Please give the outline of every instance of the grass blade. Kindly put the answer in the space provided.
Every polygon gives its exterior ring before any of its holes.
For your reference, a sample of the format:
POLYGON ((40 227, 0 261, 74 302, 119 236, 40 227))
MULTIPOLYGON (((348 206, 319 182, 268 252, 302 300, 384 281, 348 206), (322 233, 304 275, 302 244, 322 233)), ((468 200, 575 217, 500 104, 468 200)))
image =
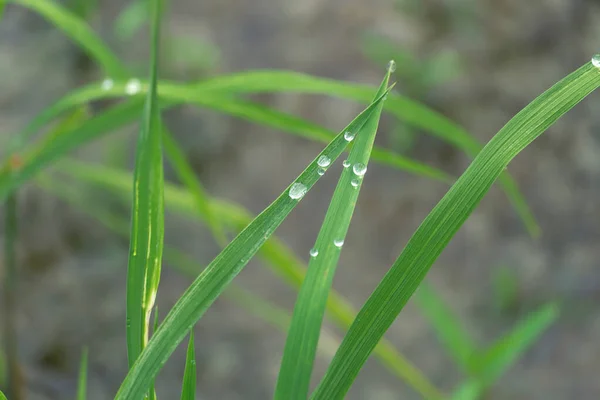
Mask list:
MULTIPOLYGON (((169 313, 123 382, 116 396, 116 400, 139 399, 140 393, 148 389, 149 384, 188 331, 225 288, 228 283, 236 276, 296 205, 301 198, 320 179, 316 158, 295 181, 215 258, 185 292, 169 313)), ((382 100, 382 96, 355 119, 321 152, 317 158, 326 155, 333 161, 342 153, 347 145, 344 135, 345 131, 358 132, 382 100)))
POLYGON ((78 384, 77 393, 77 400, 86 400, 87 396, 87 380, 88 358, 88 349, 84 348, 82 352, 80 364, 78 384))
POLYGON ((3 392, 1 390, 0 392, 0 400, 7 400, 7 399, 3 392))
MULTIPOLYGON (((279 400, 288 399, 306 399, 308 395, 310 380, 327 300, 343 244, 352 216, 377 130, 383 104, 382 102, 359 132, 348 158, 352 166, 346 165, 339 180, 311 255, 307 273, 298 295, 284 351, 276 387, 274 398, 279 400)), ((375 97, 376 99, 387 89, 390 73, 389 69, 375 97)), ((330 160, 326 157, 321 165, 324 169, 329 166, 330 160)))
POLYGON ((313 395, 313 399, 336 399, 344 396, 377 343, 423 280, 430 267, 511 160, 558 119, 600 85, 600 71, 588 63, 559 82, 532 102, 506 124, 478 155, 464 173, 425 219, 409 241, 399 257, 362 308, 342 343, 327 372, 313 395))
POLYGON ((184 376, 182 387, 181 400, 195 400, 196 384, 196 363, 195 359, 194 338, 194 334, 193 329, 190 330, 190 334, 186 357, 184 376))
POLYGON ((549 304, 528 316, 522 321, 508 334, 499 340, 486 351, 483 356, 479 359, 475 370, 479 372, 477 376, 481 382, 481 386, 485 388, 494 382, 520 357, 559 316, 559 312, 558 307, 554 304, 549 304))
POLYGON ((416 293, 417 304, 429 322, 433 327, 437 336, 457 365, 461 367, 467 375, 472 370, 473 358, 477 351, 473 340, 467 332, 463 329, 457 316, 449 309, 444 301, 440 298, 432 287, 425 281, 423 281, 416 293))
MULTIPOLYGON (((78 180, 96 185, 117 195, 124 201, 132 191, 131 174, 111 168, 96 166, 69 160, 65 160, 56 166, 63 173, 78 180)), ((299 288, 304 280, 306 267, 300 259, 282 242, 273 235, 264 243, 259 252, 259 256, 264 259, 273 272, 294 288, 299 288)), ((389 341, 383 338, 374 350, 375 355, 384 366, 418 392, 432 394, 437 392, 436 388, 429 382, 427 378, 400 353, 395 348, 389 341)), ((244 229, 253 219, 252 215, 246 210, 235 204, 221 200, 211 199, 211 207, 217 216, 227 227, 240 231, 244 229)), ((194 200, 188 192, 167 183, 165 187, 165 202, 169 209, 185 217, 201 219, 202 215, 194 205, 194 200)), ((333 289, 327 301, 327 310, 334 322, 342 329, 348 330, 357 313, 350 304, 333 289)), ((43 187, 62 198, 71 191, 57 180, 53 180, 50 184, 44 184, 43 187)), ((102 223, 119 232, 119 225, 110 214, 101 216, 102 223)), ((187 264, 180 259, 174 260, 170 257, 168 261, 181 266, 187 264)), ((75 202, 81 207, 88 203, 84 200, 79 200, 75 202)), ((97 210, 93 215, 99 217, 97 210)))
POLYGON ((152 40, 150 76, 150 88, 147 95, 137 146, 134 176, 134 184, 130 241, 130 251, 127 278, 127 345, 129 366, 132 367, 148 341, 150 318, 160 278, 164 232, 164 208, 162 150, 161 140, 162 133, 156 93, 158 67, 157 63, 160 28, 158 0, 154 0, 153 7, 152 40))
POLYGON ((28 8, 44 17, 78 44, 88 55, 99 63, 104 70, 106 74, 115 78, 126 78, 127 72, 117 57, 105 45, 81 18, 67 9, 52 1, 48 0, 6 0, 10 3, 13 3, 28 8))
POLYGON ((179 179, 188 189, 190 193, 194 198, 197 209, 202 215, 213 236, 219 245, 223 247, 227 244, 228 240, 220 221, 214 213, 210 206, 210 200, 204 189, 187 160, 185 155, 177 143, 168 132, 163 131, 163 144, 168 159, 179 179))

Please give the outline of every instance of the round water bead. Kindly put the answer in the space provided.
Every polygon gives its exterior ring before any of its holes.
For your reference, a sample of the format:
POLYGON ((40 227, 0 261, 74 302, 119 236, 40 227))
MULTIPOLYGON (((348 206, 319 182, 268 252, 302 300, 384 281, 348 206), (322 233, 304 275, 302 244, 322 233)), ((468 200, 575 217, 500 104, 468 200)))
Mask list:
POLYGON ((307 187, 304 184, 296 182, 296 183, 292 184, 289 190, 289 196, 290 198, 295 200, 299 200, 305 195, 307 191, 307 187))

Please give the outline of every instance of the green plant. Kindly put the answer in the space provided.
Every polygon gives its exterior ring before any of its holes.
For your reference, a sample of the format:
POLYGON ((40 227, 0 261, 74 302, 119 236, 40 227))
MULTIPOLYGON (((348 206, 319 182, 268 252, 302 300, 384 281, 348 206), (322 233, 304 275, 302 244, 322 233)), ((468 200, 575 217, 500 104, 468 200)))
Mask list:
MULTIPOLYGON (((514 117, 483 149, 459 127, 425 107, 390 92, 389 71, 378 89, 282 71, 252 71, 183 85, 158 79, 158 65, 160 12, 158 0, 152 0, 152 53, 150 77, 147 82, 132 81, 129 70, 94 34, 80 17, 47 0, 10 0, 37 11, 74 39, 111 78, 110 86, 96 83, 73 92, 53 105, 18 134, 0 171, 0 198, 7 203, 8 216, 17 216, 11 202, 17 189, 35 176, 38 183, 71 201, 76 197, 60 190, 60 182, 51 178, 46 169, 69 176, 81 185, 94 185, 122 196, 132 196, 132 222, 128 231, 116 216, 106 213, 102 222, 130 236, 130 252, 127 282, 127 346, 130 369, 115 398, 120 399, 155 398, 154 379, 175 348, 190 334, 181 398, 193 398, 195 387, 193 326, 220 295, 227 295, 233 280, 256 253, 276 272, 300 292, 291 320, 285 312, 240 290, 231 297, 254 308, 257 315, 286 330, 290 326, 275 397, 306 399, 324 312, 340 326, 350 327, 311 399, 342 399, 371 353, 424 397, 433 399, 446 397, 382 336, 420 285, 420 306, 446 348, 467 378, 450 397, 457 399, 478 399, 557 316, 557 306, 548 304, 494 344, 483 349, 473 343, 456 318, 430 288, 421 284, 430 267, 494 182, 500 179, 531 234, 538 229, 512 180, 503 172, 511 160, 566 112, 600 85, 600 72, 589 62, 556 84, 514 117), (427 177, 446 181, 450 178, 443 172, 372 145, 381 112, 387 111, 475 156, 474 161, 422 223, 372 295, 357 315, 331 287, 341 247, 369 160, 427 177), (206 107, 328 144, 264 212, 254 218, 236 205, 212 198, 202 187, 159 116, 163 109, 185 103, 206 107), (225 245, 223 251, 200 273, 159 325, 155 309, 155 328, 150 332, 150 321, 159 282, 163 249, 164 207, 196 217, 210 227, 217 241, 225 245), (307 271, 289 249, 272 234, 332 163, 347 150, 349 164, 340 177, 307 271), (367 103, 366 109, 337 134, 307 121, 243 99, 244 93, 277 92, 324 93, 367 103), (65 158, 68 152, 141 117, 133 176, 122 170, 91 166, 65 158), (128 99, 90 117, 81 107, 93 100, 110 97, 128 99), (163 183, 163 149, 184 187, 163 183), (62 121, 42 139, 29 145, 32 135, 62 116, 62 121), (228 231, 240 232, 226 245, 228 231)), ((177 249, 166 248, 163 255, 183 269, 190 263, 177 249)), ((78 398, 85 398, 87 355, 84 350, 81 363, 78 398)))

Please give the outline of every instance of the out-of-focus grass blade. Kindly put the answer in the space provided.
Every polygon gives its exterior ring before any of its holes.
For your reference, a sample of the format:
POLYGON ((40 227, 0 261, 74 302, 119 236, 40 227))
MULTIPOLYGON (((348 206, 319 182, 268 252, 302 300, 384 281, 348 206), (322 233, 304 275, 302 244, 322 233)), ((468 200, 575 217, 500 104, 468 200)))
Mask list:
POLYGON ((121 40, 126 40, 131 38, 142 26, 150 17, 149 6, 149 0, 137 0, 132 2, 124 9, 120 12, 113 25, 113 29, 117 37, 121 40))
POLYGON ((417 304, 434 329, 437 336, 454 360, 463 370, 467 375, 471 372, 472 360, 477 350, 473 340, 470 336, 463 328, 458 318, 427 282, 423 281, 416 293, 417 304))
POLYGON ((87 380, 88 358, 88 348, 83 348, 80 364, 78 384, 77 395, 77 400, 85 400, 87 397, 87 380))
POLYGON ((451 400, 476 400, 480 399, 483 391, 481 385, 478 381, 473 379, 469 379, 458 387, 458 389, 451 395, 451 400))
POLYGON ((129 102, 119 105, 100 115, 91 119, 78 128, 58 136, 42 151, 35 151, 35 157, 31 157, 26 153, 23 157, 23 165, 17 169, 11 170, 5 166, 0 169, 0 200, 4 200, 7 195, 50 163, 60 158, 66 153, 98 137, 103 134, 135 120, 142 108, 143 99, 134 99, 129 102))
POLYGON ((181 400, 195 400, 196 384, 196 363, 195 359, 194 336, 193 328, 190 332, 189 342, 186 355, 186 359, 184 375, 182 387, 181 400))
MULTIPOLYGON (((336 134, 330 130, 305 120, 256 103, 237 99, 217 93, 197 91, 193 85, 180 85, 168 83, 160 83, 158 89, 158 95, 163 101, 163 105, 167 107, 183 103, 190 103, 201 107, 205 107, 237 117, 291 133, 312 140, 328 143, 336 134)), ((35 118, 17 137, 23 138, 21 142, 47 123, 71 108, 99 99, 126 97, 126 82, 115 82, 112 88, 108 90, 103 89, 101 84, 94 84, 74 91, 58 101, 35 118)), ((372 155, 372 159, 383 164, 419 175, 449 183, 455 181, 449 175, 437 169, 411 159, 380 148, 374 148, 372 155)), ((147 85, 143 84, 140 93, 147 91, 147 85)))
POLYGON ((2 19, 4 12, 6 4, 6 0, 0 0, 0 20, 2 19))
MULTIPOLYGON (((70 160, 65 160, 57 165, 57 169, 68 176, 95 185, 118 195, 125 200, 132 190, 131 177, 129 173, 114 169, 70 160)), ((305 265, 286 245, 273 234, 260 249, 259 254, 279 277, 295 288, 299 288, 305 277, 305 265)), ((390 371, 416 390, 423 393, 434 392, 435 388, 422 373, 414 366, 383 337, 374 351, 375 355, 390 371)), ((253 216, 246 210, 235 204, 221 200, 211 199, 211 207, 219 219, 229 227, 241 231, 253 220, 253 216)), ((188 192, 168 183, 165 187, 165 205, 171 210, 184 216, 194 218, 202 218, 202 214, 198 211, 193 198, 188 192)), ((356 312, 350 304, 333 289, 328 297, 327 310, 335 323, 341 328, 345 330, 349 327, 356 316, 356 312)), ((51 185, 43 185, 56 195, 63 198, 68 188, 56 189, 59 182, 54 180, 51 185)), ((119 225, 111 215, 103 215, 101 219, 104 224, 118 231, 119 225)), ((175 262, 179 267, 186 263, 171 254, 167 250, 165 256, 169 258, 169 262, 175 262)))
POLYGON ((132 367, 148 341, 150 318, 160 279, 164 233, 164 210, 162 148, 162 131, 156 93, 158 67, 157 63, 160 28, 160 13, 158 9, 158 0, 153 0, 153 10, 151 49, 150 88, 147 95, 137 145, 133 184, 132 217, 130 240, 130 250, 127 277, 127 343, 129 366, 132 367))
POLYGON ((558 307, 554 304, 548 304, 537 311, 529 315, 522 321, 508 334, 499 340, 486 351, 483 356, 479 358, 477 364, 474 369, 479 379, 484 387, 491 385, 496 380, 524 353, 557 318, 559 314, 558 307))
MULTIPOLYGON (((279 400, 290 399, 306 399, 308 395, 310 380, 327 300, 343 244, 352 216, 377 130, 383 104, 382 102, 357 134, 356 141, 350 152, 342 173, 332 198, 314 247, 311 251, 309 264, 305 279, 301 286, 296 302, 279 372, 274 398, 279 400)), ((382 95, 388 85, 390 73, 389 68, 375 97, 382 95)), ((330 163, 330 159, 326 156, 321 164, 323 174, 330 163)))
POLYGON ((556 84, 532 102, 505 125, 477 156, 468 168, 426 218, 409 241, 399 257, 362 308, 313 396, 314 399, 338 399, 344 396, 377 343, 425 277, 430 267, 511 160, 558 119, 600 85, 600 71, 589 62, 556 84))
POLYGON ((322 156, 328 156, 333 162, 344 150, 348 143, 344 137, 346 131, 355 132, 360 130, 382 100, 382 95, 347 126, 308 166, 279 197, 256 218, 215 258, 185 292, 171 310, 134 365, 123 382, 116 396, 116 400, 132 400, 139 399, 168 358, 190 329, 226 287, 229 282, 236 276, 298 203, 301 198, 309 191, 319 178, 317 160, 322 156))
POLYGON ((69 10, 50 0, 7 0, 8 2, 17 4, 30 9, 36 12, 48 20, 59 29, 61 30, 87 52, 90 57, 97 61, 108 75, 114 78, 123 78, 128 75, 118 58, 112 53, 83 20, 69 10))
POLYGON ((7 400, 7 399, 3 392, 1 390, 0 392, 0 400, 7 400))
POLYGON ((202 215, 218 244, 224 247, 227 242, 227 237, 219 219, 215 216, 210 206, 210 201, 203 187, 198 180, 185 155, 177 143, 168 132, 163 131, 163 143, 166 155, 170 163, 173 167, 179 179, 188 189, 194 198, 198 210, 202 215))

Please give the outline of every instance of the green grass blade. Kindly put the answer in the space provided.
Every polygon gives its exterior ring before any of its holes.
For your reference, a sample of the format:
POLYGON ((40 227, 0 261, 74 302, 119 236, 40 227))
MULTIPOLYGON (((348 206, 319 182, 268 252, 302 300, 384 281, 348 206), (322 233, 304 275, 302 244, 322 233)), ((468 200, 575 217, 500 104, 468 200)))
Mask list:
POLYGON ((0 20, 1 20, 4 14, 4 12, 6 4, 6 0, 0 0, 0 20))
MULTIPOLYGON (((278 129, 312 140, 328 143, 336 134, 330 130, 297 117, 258 104, 221 95, 210 92, 201 92, 195 89, 193 85, 181 85, 159 82, 158 95, 162 100, 165 108, 182 103, 190 103, 201 107, 205 107, 246 120, 278 129)), ((109 90, 104 90, 100 84, 94 84, 74 91, 58 101, 39 115, 21 132, 17 136, 22 143, 35 132, 50 121, 72 108, 100 99, 126 97, 125 82, 115 82, 113 87, 109 90)), ((372 157, 374 161, 415 174, 449 183, 455 181, 452 177, 440 170, 381 148, 374 148, 372 157)), ((143 84, 140 93, 144 93, 149 85, 143 84)))
POLYGON ((487 350, 479 360, 475 369, 478 373, 477 375, 484 388, 490 385, 498 379, 540 336, 549 326, 555 322, 559 315, 558 307, 554 304, 549 304, 528 316, 522 321, 508 334, 499 340, 487 350))
POLYGON ((344 138, 344 131, 355 132, 359 131, 382 100, 382 96, 365 110, 344 129, 293 182, 290 186, 245 229, 215 258, 185 292, 169 313, 132 368, 122 384, 116 396, 116 400, 140 399, 141 393, 148 389, 150 383, 188 331, 220 294, 231 280, 236 276, 298 203, 301 198, 319 179, 317 159, 326 154, 333 162, 343 152, 348 143, 344 138))
POLYGON ((3 392, 1 390, 0 392, 0 400, 7 400, 7 399, 3 392))
POLYGON ((451 395, 451 400, 478 400, 482 396, 483 390, 479 381, 473 379, 469 379, 458 387, 458 389, 451 395))
POLYGON ((220 221, 213 212, 210 206, 210 200, 203 187, 196 176, 192 168, 188 162, 184 153, 177 143, 168 132, 163 131, 163 145, 168 159, 179 179, 188 189, 194 198, 196 207, 203 217, 213 236, 219 245, 223 247, 227 244, 228 240, 220 221))
MULTIPOLYGON (((343 244, 355 207, 363 176, 367 166, 377 130, 383 104, 382 102, 360 131, 348 157, 350 164, 344 168, 332 198, 312 252, 306 276, 298 295, 283 355, 274 397, 279 400, 288 399, 306 399, 308 395, 310 380, 327 300, 343 244)), ((388 87, 390 71, 388 70, 375 98, 381 95, 388 87)), ((322 172, 329 166, 330 160, 326 157, 322 172)))
POLYGON ((425 281, 423 281, 416 293, 417 304, 424 315, 434 329, 437 336, 457 365, 462 368, 465 373, 469 374, 471 370, 473 357, 476 353, 477 349, 473 340, 470 336, 463 328, 457 316, 448 308, 446 303, 441 299, 432 287, 425 281))
MULTIPOLYGON (((70 160, 65 160, 57 165, 57 169, 68 176, 95 185, 112 192, 124 199, 132 192, 131 174, 111 168, 96 166, 70 160)), ((386 368, 420 393, 427 393, 427 398, 436 398, 437 390, 420 371, 398 352, 390 342, 383 338, 374 350, 375 355, 386 368)), ((277 275, 293 287, 299 288, 304 279, 306 268, 301 260, 282 242, 273 235, 265 243, 260 249, 259 254, 277 275)), ((221 221, 229 227, 241 231, 253 220, 252 215, 246 210, 235 204, 221 200, 211 199, 211 207, 221 221)), ((166 184, 165 189, 165 202, 169 209, 185 217, 202 218, 195 205, 193 197, 185 190, 166 184)), ((356 312, 350 304, 333 289, 328 297, 327 310, 335 323, 341 328, 345 330, 349 327, 356 316, 356 312)), ((54 179, 50 184, 45 184, 44 188, 62 198, 70 191, 54 179)), ((102 223, 117 231, 123 232, 122 226, 110 215, 98 215, 97 211, 91 214, 101 219, 102 223)), ((186 263, 177 257, 173 260, 173 254, 169 254, 169 261, 180 266, 186 263)), ((83 199, 75 202, 80 206, 87 204, 83 199)))
POLYGON ((82 352, 80 364, 78 384, 77 395, 77 400, 86 400, 87 396, 87 380, 88 358, 88 349, 84 348, 82 352))
POLYGON ((194 400, 196 392, 196 363, 195 359, 194 338, 193 328, 190 332, 189 342, 186 355, 186 359, 184 375, 182 387, 181 400, 194 400))
POLYGON ((137 145, 134 175, 134 184, 130 241, 130 251, 127 278, 127 344, 129 365, 132 367, 148 341, 150 318, 160 278, 164 232, 164 210, 162 148, 162 131, 156 93, 158 67, 157 63, 160 28, 158 0, 154 0, 151 49, 150 86, 147 96, 137 145))
MULTIPOLYGON (((154 319, 153 323, 152 334, 154 334, 157 330, 159 325, 158 318, 158 306, 154 306, 154 319)), ((149 392, 149 397, 148 395, 149 400, 157 400, 157 397, 155 389, 155 380, 153 380, 151 384, 149 392)), ((163 253, 164 253, 164 249, 163 248, 163 253)))
MULTIPOLYGON (((323 78, 319 78, 300 73, 286 71, 268 70, 266 71, 252 71, 212 78, 197 84, 198 90, 219 91, 238 93, 283 92, 323 94, 364 102, 369 102, 372 93, 369 88, 365 86, 323 78)), ((424 130, 464 151, 473 158, 481 149, 481 145, 462 128, 440 114, 416 102, 397 94, 391 94, 385 105, 385 109, 401 120, 408 124, 424 130)), ((505 172, 501 177, 500 181, 511 203, 531 235, 535 236, 539 235, 540 229, 515 183, 505 172)))
POLYGON ((392 323, 424 278, 430 267, 511 160, 558 119, 600 85, 600 71, 588 63, 559 82, 532 102, 506 124, 478 155, 464 173, 425 219, 409 241, 401 254, 361 310, 342 343, 327 372, 314 394, 313 399, 337 399, 343 397, 379 340, 392 323))
POLYGON ((101 65, 106 74, 114 78, 123 78, 127 76, 127 72, 117 57, 112 53, 83 20, 69 10, 54 2, 49 0, 8 0, 9 3, 13 3, 31 9, 45 18, 78 44, 87 54, 101 65))

